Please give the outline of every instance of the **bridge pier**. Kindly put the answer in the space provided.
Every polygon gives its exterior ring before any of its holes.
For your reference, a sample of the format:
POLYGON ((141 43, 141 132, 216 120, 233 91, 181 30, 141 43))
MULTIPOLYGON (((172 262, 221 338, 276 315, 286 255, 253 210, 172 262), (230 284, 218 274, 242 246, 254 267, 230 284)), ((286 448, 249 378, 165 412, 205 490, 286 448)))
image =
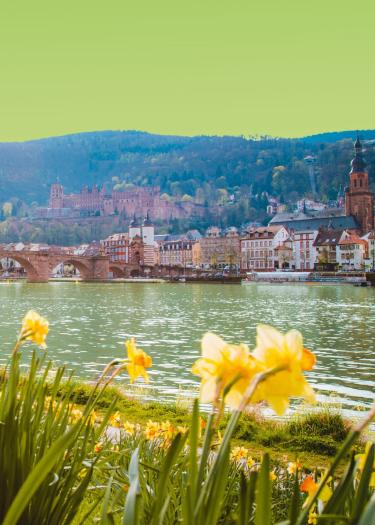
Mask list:
POLYGON ((50 269, 49 258, 48 254, 37 254, 33 257, 29 255, 26 260, 29 262, 29 265, 24 264, 25 268, 27 272, 27 282, 32 283, 39 283, 48 282, 50 274, 50 269))
POLYGON ((108 257, 104 256, 96 256, 89 259, 88 272, 81 272, 81 276, 83 281, 87 282, 91 282, 107 280, 109 275, 109 261, 108 257))

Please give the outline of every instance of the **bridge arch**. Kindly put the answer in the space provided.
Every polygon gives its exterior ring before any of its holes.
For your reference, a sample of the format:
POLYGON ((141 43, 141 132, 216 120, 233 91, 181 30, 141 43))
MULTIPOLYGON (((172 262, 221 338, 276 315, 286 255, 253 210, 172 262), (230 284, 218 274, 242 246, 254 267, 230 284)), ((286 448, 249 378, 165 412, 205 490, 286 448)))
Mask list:
POLYGON ((2 254, 0 251, 0 259, 5 258, 12 260, 16 262, 25 270, 27 275, 27 279, 31 281, 36 281, 40 280, 40 274, 39 276, 38 265, 34 261, 30 261, 29 257, 25 255, 25 256, 16 252, 12 252, 11 254, 7 253, 2 254))
POLYGON ((109 272, 111 272, 113 276, 113 278, 123 278, 127 277, 127 274, 125 268, 115 264, 111 264, 110 262, 109 267, 109 272))
POLYGON ((50 271, 52 272, 53 269, 60 264, 65 264, 70 265, 76 268, 79 272, 83 280, 89 280, 93 278, 92 269, 90 265, 83 261, 79 259, 73 257, 65 256, 67 257, 56 258, 55 257, 53 261, 50 265, 50 271))

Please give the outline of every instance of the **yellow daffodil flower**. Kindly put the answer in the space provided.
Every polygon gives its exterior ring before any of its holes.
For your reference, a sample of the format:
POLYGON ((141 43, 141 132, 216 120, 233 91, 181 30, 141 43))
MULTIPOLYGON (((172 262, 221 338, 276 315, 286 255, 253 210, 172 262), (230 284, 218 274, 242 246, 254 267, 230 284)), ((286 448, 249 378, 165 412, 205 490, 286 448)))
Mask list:
POLYGON ((173 439, 174 435, 175 435, 176 431, 175 427, 167 420, 168 421, 163 422, 160 427, 163 434, 164 439, 170 440, 173 439))
POLYGON ((94 451, 96 454, 100 453, 103 449, 103 444, 100 442, 99 442, 95 444, 94 451))
MULTIPOLYGON (((307 492, 309 499, 315 494, 319 487, 319 484, 314 481, 313 477, 310 475, 305 477, 303 481, 300 485, 301 492, 307 492)), ((326 483, 320 493, 318 499, 324 503, 328 501, 332 495, 332 492, 330 488, 327 483, 326 483)))
POLYGON ((313 495, 316 491, 318 487, 318 484, 316 483, 311 475, 307 476, 306 476, 300 485, 300 488, 301 492, 307 492, 309 496, 313 495))
POLYGON ((307 382, 303 375, 303 370, 310 370, 314 365, 316 360, 314 354, 304 348, 301 333, 295 329, 283 334, 273 327, 265 325, 257 325, 257 342, 256 347, 252 355, 267 370, 280 367, 286 368, 269 377, 258 386, 253 401, 266 401, 278 415, 282 415, 288 407, 290 397, 303 397, 310 402, 315 402, 314 392, 307 382))
POLYGON ((136 347, 135 339, 133 338, 125 342, 126 349, 127 349, 128 362, 126 366, 131 382, 133 382, 140 376, 144 378, 147 383, 149 379, 146 369, 152 367, 152 358, 145 352, 143 350, 136 347))
POLYGON ((230 455, 230 460, 238 462, 247 459, 248 455, 248 449, 242 446, 237 446, 239 447, 234 447, 230 455))
POLYGON ((294 475, 296 472, 298 468, 299 471, 302 467, 302 465, 298 460, 295 462, 289 462, 287 468, 287 470, 290 475, 294 475))
POLYGON ((271 471, 269 475, 270 481, 272 482, 276 480, 277 478, 277 476, 274 471, 271 471))
POLYGON ((308 525, 317 525, 318 515, 316 511, 316 506, 309 512, 308 519, 308 525))
POLYGON ((69 421, 71 424, 75 423, 82 418, 83 414, 83 412, 79 409, 77 408, 73 405, 71 408, 69 415, 69 421))
POLYGON ((149 420, 146 425, 144 432, 145 438, 152 441, 161 437, 161 431, 160 424, 156 422, 149 420))
POLYGON ((120 413, 118 411, 116 412, 110 416, 109 420, 109 424, 113 427, 117 428, 121 428, 122 424, 121 417, 120 413))
POLYGON ((126 434, 133 435, 135 434, 136 427, 135 424, 132 423, 128 421, 126 421, 123 425, 123 430, 124 430, 126 434))
POLYGON ((20 340, 29 340, 42 347, 42 348, 46 348, 45 340, 49 330, 49 324, 47 320, 34 311, 30 309, 25 316, 22 322, 22 327, 20 336, 20 340))
POLYGON ((247 459, 247 466, 250 470, 256 463, 256 462, 250 455, 247 459))
POLYGON ((229 344, 213 333, 206 333, 202 340, 202 357, 196 361, 192 368, 192 372, 201 377, 201 392, 200 396, 202 402, 217 404, 227 386, 230 389, 225 398, 225 403, 232 408, 237 409, 243 399, 243 395, 255 374, 260 371, 257 361, 252 357, 247 346, 244 344, 237 345, 229 344))

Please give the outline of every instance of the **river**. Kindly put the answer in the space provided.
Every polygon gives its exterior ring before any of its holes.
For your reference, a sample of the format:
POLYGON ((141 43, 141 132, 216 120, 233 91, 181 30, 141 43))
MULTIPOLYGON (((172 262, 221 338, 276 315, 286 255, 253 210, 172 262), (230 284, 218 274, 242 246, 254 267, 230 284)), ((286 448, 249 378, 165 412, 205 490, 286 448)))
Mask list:
POLYGON ((190 373, 191 365, 200 354, 200 338, 209 329, 231 342, 246 342, 252 348, 255 341, 255 328, 258 323, 269 323, 284 331, 295 327, 303 333, 305 346, 316 353, 318 360, 315 369, 308 374, 310 382, 317 391, 320 401, 340 404, 347 415, 358 415, 358 408, 368 407, 374 399, 375 363, 375 288, 358 288, 348 285, 251 284, 246 286, 236 285, 202 284, 106 283, 100 284, 51 282, 47 284, 19 283, 0 283, 0 334, 1 346, 0 363, 6 362, 22 318, 27 309, 34 309, 49 319, 48 354, 57 363, 64 363, 84 379, 93 380, 112 358, 124 355, 124 340, 132 336, 136 336, 138 345, 151 355, 154 363, 150 375, 151 383, 133 388, 135 395, 166 399, 190 397, 197 390, 198 380, 190 373))

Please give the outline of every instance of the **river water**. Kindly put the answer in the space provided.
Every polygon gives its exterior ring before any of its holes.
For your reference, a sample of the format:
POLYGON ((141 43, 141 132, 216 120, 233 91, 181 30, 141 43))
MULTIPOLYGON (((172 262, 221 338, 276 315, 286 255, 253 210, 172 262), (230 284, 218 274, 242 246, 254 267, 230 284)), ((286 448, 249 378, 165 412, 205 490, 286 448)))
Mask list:
POLYGON ((103 284, 67 283, 29 284, 21 283, 0 283, 0 364, 6 362, 22 318, 27 309, 34 309, 49 319, 48 354, 57 363, 64 363, 85 379, 93 380, 112 358, 124 355, 124 339, 136 336, 138 345, 152 355, 154 365, 150 373, 151 384, 134 387, 135 394, 165 399, 189 397, 197 391, 198 381, 190 372, 191 365, 200 354, 200 338, 208 329, 232 342, 246 342, 251 348, 255 341, 255 328, 258 323, 270 323, 283 331, 296 327, 303 333, 305 346, 316 353, 318 360, 316 367, 308 376, 321 401, 334 402, 342 406, 346 414, 358 415, 358 409, 370 406, 374 399, 375 363, 375 288, 357 288, 350 285, 253 284, 247 285, 124 283, 103 284))

